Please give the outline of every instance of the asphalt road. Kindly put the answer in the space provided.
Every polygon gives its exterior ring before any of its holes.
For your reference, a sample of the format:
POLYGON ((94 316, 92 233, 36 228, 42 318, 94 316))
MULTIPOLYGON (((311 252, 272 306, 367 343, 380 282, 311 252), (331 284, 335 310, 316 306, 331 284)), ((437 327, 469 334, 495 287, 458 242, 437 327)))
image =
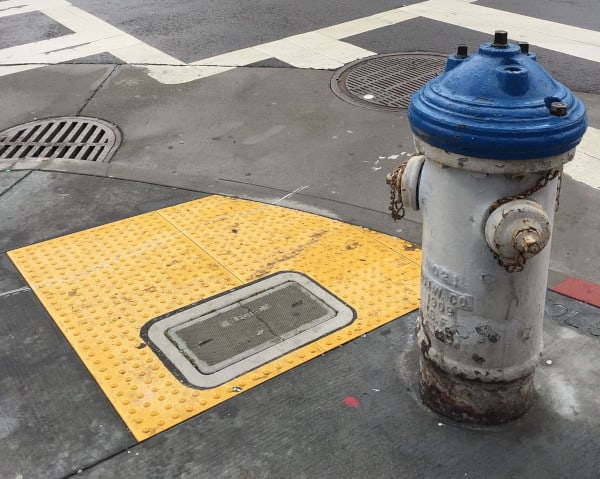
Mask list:
MULTIPOLYGON (((185 0, 167 2, 155 0, 150 1, 128 0, 118 2, 95 0, 73 0, 72 4, 173 58, 188 63, 319 29, 420 2, 413 0, 381 0, 365 2, 350 0, 322 2, 313 0, 305 2, 265 0, 242 2, 230 0, 216 2, 185 0)), ((405 51, 421 51, 443 53, 452 53, 458 43, 468 43, 472 49, 489 39, 489 34, 426 18, 416 18, 402 23, 376 29, 343 39, 351 44, 378 53, 405 51)), ((546 33, 561 35, 561 24, 600 31, 600 5, 592 0, 515 2, 508 0, 481 0, 472 4, 551 21, 556 24, 543 27, 547 29, 546 33)), ((2 17, 2 4, 7 4, 5 12, 18 11, 18 4, 28 3, 5 0, 0 3, 0 49, 58 37, 70 32, 68 27, 37 11, 2 17)), ((600 66, 598 62, 563 54, 536 45, 534 38, 531 42, 538 55, 539 60, 554 76, 574 90, 591 93, 600 92, 600 66)), ((76 63, 122 63, 120 59, 104 52, 65 60, 76 63)), ((287 63, 270 60, 260 65, 291 67, 287 63)), ((507 29, 500 20, 496 28, 507 29)))

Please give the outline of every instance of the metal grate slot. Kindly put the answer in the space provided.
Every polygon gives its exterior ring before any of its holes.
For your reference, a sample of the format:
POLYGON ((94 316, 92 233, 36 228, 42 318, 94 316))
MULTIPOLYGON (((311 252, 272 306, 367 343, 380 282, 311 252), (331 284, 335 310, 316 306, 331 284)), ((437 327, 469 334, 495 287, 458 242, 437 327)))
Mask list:
POLYGON ((0 159, 9 159, 34 158, 47 159, 54 158, 104 162, 109 161, 120 145, 122 140, 122 135, 117 127, 101 119, 86 117, 59 117, 39 120, 16 126, 0 132, 0 159))
MULTIPOLYGON (((27 156, 28 153, 32 150, 33 150, 33 145, 28 145, 30 146, 26 146, 18 153, 18 157, 21 158, 23 158, 27 156)), ((22 147, 17 147, 20 148, 22 147)))
POLYGON ((338 97, 350 103, 372 109, 385 110, 399 110, 408 108, 412 94, 436 76, 443 72, 446 64, 447 56, 429 53, 398 53, 375 56, 348 64, 336 72, 331 81, 331 88, 338 97))
POLYGON ((22 140, 20 141, 25 142, 26 142, 30 141, 31 137, 35 134, 40 127, 40 125, 39 124, 35 124, 28 132, 25 132, 25 134, 22 140))

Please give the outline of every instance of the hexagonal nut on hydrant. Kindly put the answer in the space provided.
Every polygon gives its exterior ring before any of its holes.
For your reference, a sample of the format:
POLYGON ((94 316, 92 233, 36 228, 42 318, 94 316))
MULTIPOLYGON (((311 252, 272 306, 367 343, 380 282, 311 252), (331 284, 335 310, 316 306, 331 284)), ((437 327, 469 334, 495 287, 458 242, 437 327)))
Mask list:
POLYGON ((548 215, 540 204, 532 200, 520 199, 505 203, 492 212, 487 220, 485 228, 485 235, 488 246, 503 259, 512 260, 521 256, 529 258, 539 254, 549 242, 551 231, 548 215))

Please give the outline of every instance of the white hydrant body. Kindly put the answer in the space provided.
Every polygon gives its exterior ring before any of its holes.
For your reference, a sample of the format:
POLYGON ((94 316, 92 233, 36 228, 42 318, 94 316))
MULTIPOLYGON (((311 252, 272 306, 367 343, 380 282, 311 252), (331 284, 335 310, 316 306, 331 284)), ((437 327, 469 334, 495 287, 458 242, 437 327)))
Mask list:
MULTIPOLYGON (((449 155, 439 151, 425 160, 419 181, 419 205, 423 215, 421 305, 417 334, 422 356, 420 371, 423 394, 428 404, 457 419, 472 417, 485 422, 498 422, 519 416, 530 406, 533 399, 533 375, 542 351, 542 328, 550 249, 549 244, 537 255, 529 259, 523 271, 516 274, 507 271, 498 264, 484 238, 490 207, 497 199, 530 190, 546 171, 512 175, 488 173, 455 168, 439 162, 440 156, 447 160, 449 155)), ((529 197, 541 206, 552 223, 557 191, 557 178, 529 197)))
POLYGON ((542 351, 542 330, 550 250, 550 236, 563 164, 571 159, 586 127, 585 110, 581 102, 537 65, 534 55, 506 42, 506 32, 497 32, 494 44, 483 44, 477 54, 450 56, 445 74, 433 80, 414 95, 409 113, 418 153, 388 178, 406 206, 421 210, 423 215, 421 306, 416 330, 420 352, 420 386, 424 402, 433 409, 454 419, 491 423, 501 423, 518 417, 531 406, 534 395, 533 375, 542 351), (568 126, 559 136, 554 133, 567 122, 568 126), (548 133, 549 148, 542 134, 548 133))

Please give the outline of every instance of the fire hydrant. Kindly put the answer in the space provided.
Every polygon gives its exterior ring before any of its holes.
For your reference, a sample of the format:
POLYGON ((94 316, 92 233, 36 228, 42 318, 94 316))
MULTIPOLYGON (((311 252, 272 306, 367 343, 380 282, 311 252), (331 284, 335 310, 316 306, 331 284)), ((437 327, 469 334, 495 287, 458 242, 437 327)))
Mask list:
POLYGON ((493 424, 506 422, 523 414, 532 404, 534 393, 534 372, 542 351, 542 329, 554 211, 558 204, 563 164, 571 160, 587 126, 585 107, 567 88, 553 79, 538 63, 528 44, 510 44, 505 31, 497 31, 493 42, 482 44, 476 54, 468 55, 467 46, 459 45, 457 54, 449 56, 445 71, 413 94, 408 113, 417 153, 387 177, 392 189, 392 214, 397 220, 408 207, 423 213, 421 300, 416 330, 420 352, 419 382, 423 400, 431 409, 457 420, 493 424))

